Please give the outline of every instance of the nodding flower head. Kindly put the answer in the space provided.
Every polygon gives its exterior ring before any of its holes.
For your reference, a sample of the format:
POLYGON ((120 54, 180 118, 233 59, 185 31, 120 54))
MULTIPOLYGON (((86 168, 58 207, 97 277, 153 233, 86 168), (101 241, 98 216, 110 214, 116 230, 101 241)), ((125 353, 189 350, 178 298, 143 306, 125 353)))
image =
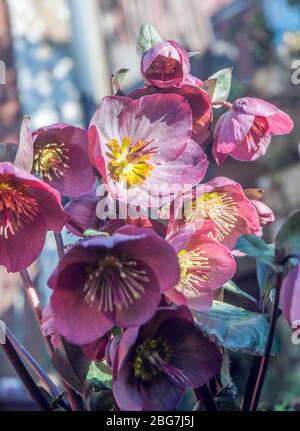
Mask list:
POLYGON ((152 48, 145 53, 141 61, 141 72, 146 84, 161 88, 180 86, 184 80, 189 75, 190 65, 188 54, 182 46, 173 41, 164 41, 152 47, 152 48))
POLYGON ((228 155, 237 160, 244 161, 249 161, 257 159, 265 154, 270 143, 272 135, 280 135, 289 134, 293 128, 293 122, 287 114, 281 111, 275 106, 263 100, 247 97, 236 100, 231 107, 230 111, 222 115, 217 122, 215 130, 215 136, 213 148, 213 154, 218 165, 222 164, 228 155))
POLYGON ((126 226, 116 231, 112 237, 102 236, 88 238, 81 241, 71 249, 63 258, 49 281, 49 285, 53 290, 51 302, 56 327, 59 333, 73 343, 82 345, 95 341, 107 333, 115 324, 124 327, 137 326, 144 323, 152 317, 160 301, 162 293, 178 282, 179 276, 179 266, 177 256, 173 249, 165 240, 149 229, 126 226))
POLYGON ((174 307, 160 308, 152 319, 142 327, 127 329, 117 343, 112 343, 107 353, 113 370, 113 391, 118 407, 122 410, 174 410, 187 387, 195 388, 204 385, 217 374, 221 365, 221 355, 219 349, 199 331, 195 328, 191 314, 186 307, 174 307))
POLYGON ((33 133, 34 145, 33 167, 31 171, 59 191, 63 196, 74 197, 90 191, 96 179, 89 161, 88 152, 88 139, 86 130, 66 124, 54 124, 54 125, 38 129, 33 133))
POLYGON ((8 271, 17 272, 22 270, 33 263, 43 248, 47 231, 52 230, 60 232, 68 218, 61 206, 61 201, 59 193, 43 182, 31 175, 9 163, 4 162, 0 164, 0 264, 4 265, 8 271), (29 244, 29 245, 24 253, 24 244, 29 244))

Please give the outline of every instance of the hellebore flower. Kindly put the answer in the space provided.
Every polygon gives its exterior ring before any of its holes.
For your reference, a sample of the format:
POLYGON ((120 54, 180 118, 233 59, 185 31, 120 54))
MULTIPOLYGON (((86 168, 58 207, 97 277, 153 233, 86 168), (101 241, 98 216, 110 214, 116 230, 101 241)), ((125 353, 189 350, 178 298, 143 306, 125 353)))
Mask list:
POLYGON ((6 267, 9 272, 19 272, 32 264, 39 255, 44 245, 47 231, 51 231, 60 232, 67 221, 68 217, 63 210, 59 193, 47 184, 10 163, 2 162, 0 165, 0 264, 6 267))
POLYGON ((38 129, 33 134, 34 156, 32 173, 39 175, 42 179, 60 192, 64 196, 75 197, 87 192, 91 189, 96 180, 88 155, 88 138, 86 130, 66 124, 54 124, 54 125, 38 129))
POLYGON ((251 203, 255 208, 257 212, 259 219, 260 225, 262 226, 266 226, 273 223, 275 220, 274 214, 273 212, 267 205, 260 201, 256 200, 251 200, 251 203))
POLYGON ((113 362, 113 393, 118 406, 121 410, 140 411, 158 410, 165 411, 174 410, 187 387, 195 388, 204 385, 220 371, 221 363, 221 355, 219 349, 195 327, 189 310, 185 307, 160 308, 153 319, 141 328, 131 328, 126 330, 119 343, 113 362))
POLYGON ((132 203, 134 201, 143 207, 152 206, 158 207, 157 198, 170 198, 170 190, 176 186, 176 193, 191 188, 203 178, 207 170, 208 162, 205 154, 196 142, 191 139, 192 131, 192 113, 188 102, 181 96, 173 94, 155 94, 142 97, 137 101, 127 97, 117 96, 104 98, 92 120, 89 131, 90 143, 90 158, 100 172, 109 192, 117 199, 132 203))
POLYGON ((200 189, 196 191, 196 196, 193 198, 191 208, 184 212, 183 220, 175 219, 173 223, 175 227, 185 222, 191 222, 195 223, 196 229, 210 229, 208 236, 231 249, 235 246, 237 240, 240 235, 250 234, 254 234, 260 230, 259 218, 256 210, 244 193, 242 187, 234 181, 225 177, 216 177, 207 183, 202 185, 200 189))
POLYGON ((185 49, 177 43, 173 41, 164 41, 154 46, 145 53, 141 61, 141 72, 146 84, 161 88, 166 88, 176 86, 180 86, 184 79, 189 75, 190 67, 189 57, 185 49))
POLYGON ((135 99, 139 99, 145 95, 156 94, 175 94, 183 96, 191 107, 193 124, 192 127, 192 139, 200 145, 204 145, 211 136, 212 109, 211 101, 207 93, 197 86, 188 84, 177 88, 177 87, 162 89, 157 89, 157 88, 148 86, 142 89, 136 89, 127 96, 135 99))
POLYGON ((272 135, 280 135, 289 134, 292 130, 294 125, 290 117, 275 106, 265 101, 259 99, 244 97, 236 100, 229 111, 221 116, 218 121, 215 130, 215 138, 213 148, 213 155, 218 165, 222 164, 228 155, 237 160, 244 161, 255 160, 264 155, 271 141, 272 135))
POLYGON ((179 283, 164 294, 172 301, 179 305, 185 305, 192 309, 200 311, 205 311, 212 307, 213 297, 213 291, 221 287, 232 278, 236 270, 236 264, 229 250, 224 246, 218 243, 213 239, 208 237, 206 231, 199 230, 194 233, 186 232, 186 228, 178 230, 175 234, 169 237, 169 243, 173 246, 177 253, 181 272, 179 283))
POLYGON ((300 321, 300 264, 289 271, 287 275, 284 279, 282 286, 281 295, 281 302, 280 307, 282 310, 283 314, 291 326, 294 327, 294 322, 297 322, 298 326, 300 321))
POLYGON ((128 226, 120 229, 111 237, 90 237, 79 242, 68 251, 62 259, 49 281, 49 285, 53 290, 51 305, 54 314, 55 326, 60 334, 72 343, 80 345, 90 343, 102 337, 115 325, 123 327, 139 326, 149 320, 154 314, 161 299, 161 294, 178 282, 179 278, 179 266, 177 256, 174 250, 165 240, 149 229, 144 229, 128 226))

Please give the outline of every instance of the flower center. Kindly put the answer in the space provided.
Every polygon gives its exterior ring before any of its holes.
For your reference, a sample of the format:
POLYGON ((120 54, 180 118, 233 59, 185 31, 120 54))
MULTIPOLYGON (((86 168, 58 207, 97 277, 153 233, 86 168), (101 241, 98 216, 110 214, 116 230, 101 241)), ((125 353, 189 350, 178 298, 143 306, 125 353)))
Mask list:
POLYGON ((153 62, 147 72, 148 73, 153 73, 162 75, 162 76, 166 74, 172 74, 174 73, 176 68, 177 62, 176 60, 172 58, 159 55, 153 62))
POLYGON ((208 192, 193 202, 191 216, 190 214, 189 220, 193 220, 199 217, 206 220, 211 220, 214 224, 214 233, 210 232, 209 236, 214 238, 219 241, 222 241, 232 231, 236 224, 238 213, 238 209, 232 197, 226 193, 220 192, 208 192))
POLYGON ((42 177, 46 179, 51 182, 54 176, 58 178, 64 175, 66 171, 69 167, 68 163, 69 159, 68 154, 70 149, 66 148, 64 143, 41 143, 43 144, 38 144, 35 150, 33 168, 34 172, 42 177))
POLYGON ((194 298, 199 296, 200 290, 203 285, 208 279, 210 271, 209 259, 205 255, 205 251, 198 248, 194 250, 189 252, 185 250, 181 250, 178 254, 179 263, 180 267, 180 280, 175 289, 180 292, 184 294, 188 298, 194 298))
POLYGON ((105 255, 98 263, 96 268, 87 268, 88 275, 83 290, 85 295, 84 300, 91 306, 96 306, 99 311, 112 312, 116 309, 119 310, 129 307, 133 302, 141 297, 145 292, 144 284, 150 281, 145 270, 138 269, 138 265, 136 261, 128 261, 125 256, 121 257, 110 255, 105 255))
POLYGON ((265 135, 268 129, 268 123, 266 119, 267 118, 256 116, 251 127, 249 131, 244 139, 243 143, 246 143, 249 153, 253 148, 254 152, 259 150, 259 142, 264 135, 265 135))
POLYGON ((30 196, 25 185, 21 185, 14 182, 13 179, 5 175, 0 175, 0 236, 8 239, 9 235, 13 235, 22 228, 25 224, 33 221, 38 212, 38 204, 35 198, 30 196))
POLYGON ((106 155, 111 159, 110 163, 108 165, 108 169, 110 174, 113 179, 119 182, 125 182, 130 187, 143 184, 146 179, 150 176, 154 166, 148 162, 153 158, 153 154, 157 152, 157 148, 151 146, 151 142, 145 143, 140 139, 134 144, 132 144, 132 139, 128 136, 122 140, 121 145, 119 143, 116 139, 112 139, 108 142, 107 147, 109 151, 106 155))
POLYGON ((168 341, 160 335, 158 338, 152 339, 148 339, 136 348, 136 354, 133 365, 134 376, 144 382, 151 381, 156 376, 164 372, 172 381, 174 383, 180 386, 185 386, 187 379, 183 371, 171 365, 170 360, 172 356, 172 350, 168 341))

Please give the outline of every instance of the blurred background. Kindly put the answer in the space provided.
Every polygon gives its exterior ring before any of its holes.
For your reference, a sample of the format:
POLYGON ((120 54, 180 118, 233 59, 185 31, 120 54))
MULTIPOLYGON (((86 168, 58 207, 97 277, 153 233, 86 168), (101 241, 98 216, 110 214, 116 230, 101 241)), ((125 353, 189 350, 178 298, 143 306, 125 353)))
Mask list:
MULTIPOLYGON (((292 83, 295 61, 300 67, 300 0, 153 0, 0 0, 0 59, 6 63, 6 85, 0 85, 0 143, 17 143, 21 118, 25 114, 30 115, 34 128, 62 121, 86 127, 95 109, 103 96, 110 94, 110 76, 121 68, 129 68, 123 88, 127 91, 142 84, 139 71, 139 60, 134 46, 140 26, 146 21, 152 23, 164 39, 173 39, 179 42, 189 51, 200 51, 200 55, 192 57, 192 73, 204 80, 221 68, 232 66, 234 79, 229 100, 246 95, 267 99, 291 115, 295 123, 294 133, 287 137, 274 137, 267 156, 254 163, 239 163, 229 158, 219 171, 212 162, 208 176, 224 175, 242 183, 244 187, 261 187, 265 189, 265 202, 270 205, 276 216, 276 223, 265 231, 266 239, 270 241, 285 217, 300 206, 300 162, 299 157, 300 137, 300 86, 292 83)), ((288 409, 298 399, 300 405, 300 346, 293 346, 290 340, 290 329, 281 321, 280 330, 283 335, 282 355, 274 360, 265 385, 263 408, 288 409)), ((26 312, 27 306, 17 275, 7 275, 4 269, 0 267, 0 318, 6 322, 28 349, 46 368, 50 369, 35 323, 26 312)), ((0 350, 0 409, 19 408, 32 408, 31 403, 0 350)), ((49 236, 43 256, 31 269, 32 277, 38 285, 44 304, 49 296, 46 281, 57 261, 53 236, 49 236)), ((255 293, 257 286, 253 262, 242 259, 236 281, 243 289, 255 293)), ((241 391, 245 382, 250 358, 232 357, 232 373, 241 391)))

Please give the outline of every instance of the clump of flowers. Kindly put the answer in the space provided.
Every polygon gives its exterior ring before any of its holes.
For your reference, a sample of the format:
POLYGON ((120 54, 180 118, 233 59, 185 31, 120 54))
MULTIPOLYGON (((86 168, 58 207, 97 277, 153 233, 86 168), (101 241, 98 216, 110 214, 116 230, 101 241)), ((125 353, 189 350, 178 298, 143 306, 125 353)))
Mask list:
MULTIPOLYGON (((123 94, 118 73, 113 78, 114 94, 104 97, 92 118, 87 130, 65 124, 46 126, 32 133, 27 116, 22 125, 19 148, 14 160, 0 162, 0 264, 13 272, 20 272, 34 312, 52 355, 52 362, 64 385, 65 393, 60 397, 46 375, 44 381, 50 396, 44 399, 42 392, 37 399, 40 407, 47 409, 51 395, 56 399, 52 402, 61 409, 84 410, 149 410, 204 409, 208 410, 229 409, 256 410, 270 356, 278 353, 278 341, 275 327, 280 308, 291 326, 299 317, 300 216, 297 212, 284 225, 272 245, 262 240, 263 228, 274 221, 274 212, 262 201, 263 191, 259 189, 245 189, 233 179, 219 176, 207 178, 210 147, 218 166, 229 156, 241 161, 252 161, 264 155, 273 135, 289 134, 294 126, 291 118, 272 104, 258 99, 245 97, 231 103, 227 101, 230 88, 224 89, 224 81, 230 83, 231 69, 224 69, 205 81, 190 74, 189 54, 176 42, 162 40, 152 26, 145 24, 140 31, 137 45, 141 60, 141 71, 145 87, 123 94), (60 260, 48 282, 52 297, 43 312, 26 268, 41 254, 47 231, 54 231, 60 260), (255 357, 242 406, 237 406, 236 388, 230 378, 230 350, 255 357), (239 261, 246 255, 256 259, 258 268, 259 296, 252 297, 233 282, 239 261), (65 248, 60 234, 64 226, 73 234, 72 244, 65 248), (220 116, 212 134, 214 106, 228 110, 220 116), (242 297, 243 308, 234 305, 242 297), (235 303, 230 302, 230 295, 236 295, 235 303)), ((36 367, 35 361, 29 361, 29 366, 36 367)), ((39 378, 44 373, 38 368, 39 378)))

